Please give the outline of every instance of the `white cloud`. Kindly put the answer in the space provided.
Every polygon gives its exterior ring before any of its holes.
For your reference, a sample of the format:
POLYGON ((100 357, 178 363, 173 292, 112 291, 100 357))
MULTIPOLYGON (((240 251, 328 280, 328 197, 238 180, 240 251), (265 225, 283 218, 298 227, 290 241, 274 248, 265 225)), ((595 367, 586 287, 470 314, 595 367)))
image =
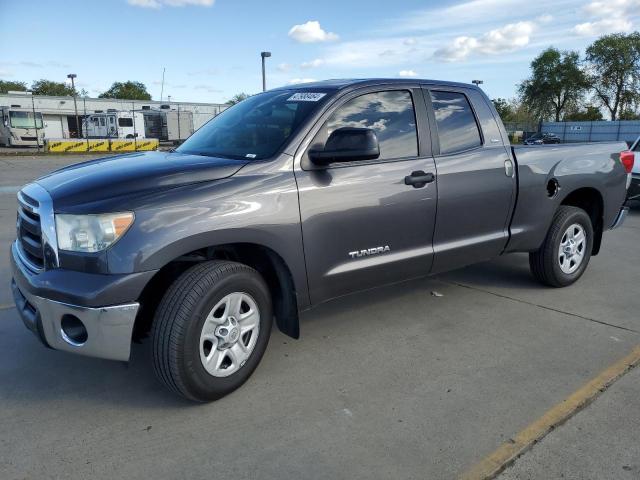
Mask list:
POLYGON ((10 77, 14 76, 13 72, 4 69, 0 69, 0 77, 10 77))
POLYGON ((610 33, 627 32, 632 30, 632 24, 627 18, 615 17, 617 18, 604 19, 593 22, 587 22, 576 25, 572 30, 575 34, 582 36, 598 36, 610 33))
POLYGON ((456 38, 450 45, 438 49, 433 53, 434 58, 448 62, 453 62, 465 60, 471 55, 477 53, 487 55, 493 55, 513 51, 528 45, 530 41, 530 37, 534 29, 534 23, 525 21, 509 24, 497 29, 492 30, 479 37, 461 36, 456 38))
POLYGON ((333 41, 338 40, 338 35, 334 33, 323 30, 318 21, 310 21, 299 25, 295 25, 288 31, 288 36, 299 43, 311 43, 333 41))
POLYGON ((290 64, 286 63, 280 63, 277 67, 278 71, 282 72, 286 72, 290 70, 292 66, 290 64))
POLYGON ((416 77, 418 74, 413 70, 402 70, 397 74, 401 77, 416 77))
POLYGON ((294 84, 298 84, 309 83, 317 81, 316 79, 310 78, 295 78, 289 80, 288 83, 292 85, 294 84))
POLYGON ((619 16, 634 15, 639 7, 640 9, 640 0, 616 0, 600 1, 596 0, 589 3, 584 9, 587 14, 594 17, 606 17, 619 16))
MULTIPOLYGON (((519 17, 523 15, 523 3, 519 0, 471 0, 444 7, 430 8, 414 11, 395 19, 390 20, 389 28, 393 31, 404 32, 422 32, 427 31, 431 33, 435 30, 447 30, 451 27, 462 25, 476 26, 490 20, 492 23, 504 21, 513 18, 515 7, 519 17)), ((540 7, 532 2, 531 6, 535 11, 540 7)))
POLYGON ((548 14, 544 14, 536 18, 536 21, 540 23, 549 23, 554 20, 552 19, 554 18, 552 15, 548 14))
POLYGON ((214 4, 215 0, 126 0, 130 5, 145 8, 160 8, 164 6, 174 7, 193 6, 198 6, 209 7, 214 4))
POLYGON ((323 59, 317 58, 311 61, 305 62, 303 62, 300 66, 301 68, 306 69, 312 68, 316 68, 323 65, 325 62, 323 59))
POLYGON ((584 12, 593 19, 592 21, 581 23, 574 26, 572 30, 576 35, 583 36, 597 36, 610 33, 625 32, 630 32, 633 28, 630 18, 635 16, 640 6, 640 0, 613 0, 605 1, 596 0, 591 2, 584 8, 584 12))
POLYGON ((408 38, 403 41, 403 44, 408 46, 413 45, 415 45, 417 42, 415 38, 408 38))

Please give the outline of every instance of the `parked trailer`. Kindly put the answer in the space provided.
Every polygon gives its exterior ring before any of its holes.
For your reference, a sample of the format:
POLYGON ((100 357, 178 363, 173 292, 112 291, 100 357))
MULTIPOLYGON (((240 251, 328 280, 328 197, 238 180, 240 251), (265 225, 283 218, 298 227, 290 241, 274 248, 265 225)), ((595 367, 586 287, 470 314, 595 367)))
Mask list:
POLYGON ((36 146, 43 145, 44 137, 44 124, 41 112, 35 112, 35 121, 34 118, 34 113, 31 109, 16 107, 0 107, 0 145, 7 146, 36 146))
POLYGON ((103 113, 95 113, 88 116, 82 121, 83 136, 86 138, 125 138, 129 139, 136 138, 146 138, 144 116, 140 112, 114 111, 103 113))
POLYGON ((147 137, 158 138, 162 141, 181 142, 190 136, 194 131, 193 113, 189 111, 163 110, 147 110, 143 112, 145 127, 145 133, 147 137))

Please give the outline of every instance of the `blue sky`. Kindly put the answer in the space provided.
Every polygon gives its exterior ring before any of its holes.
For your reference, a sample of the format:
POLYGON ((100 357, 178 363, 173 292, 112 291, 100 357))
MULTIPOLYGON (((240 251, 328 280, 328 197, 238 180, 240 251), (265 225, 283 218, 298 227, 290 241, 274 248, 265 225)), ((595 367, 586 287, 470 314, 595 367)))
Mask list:
POLYGON ((469 82, 477 78, 491 97, 512 97, 517 83, 527 75, 530 60, 548 45, 581 51, 601 34, 637 29, 640 0, 536 0, 481 0, 437 2, 410 0, 381 1, 347 0, 298 1, 230 0, 132 0, 74 1, 0 0, 0 28, 4 48, 0 49, 0 79, 30 82, 37 79, 64 80, 69 71, 77 74, 77 87, 87 89, 92 97, 107 89, 113 81, 136 80, 145 83, 154 99, 159 99, 162 68, 166 67, 164 95, 179 101, 224 102, 237 92, 257 93, 261 88, 260 50, 269 50, 274 54, 267 62, 268 88, 313 79, 368 77, 417 77, 469 82))

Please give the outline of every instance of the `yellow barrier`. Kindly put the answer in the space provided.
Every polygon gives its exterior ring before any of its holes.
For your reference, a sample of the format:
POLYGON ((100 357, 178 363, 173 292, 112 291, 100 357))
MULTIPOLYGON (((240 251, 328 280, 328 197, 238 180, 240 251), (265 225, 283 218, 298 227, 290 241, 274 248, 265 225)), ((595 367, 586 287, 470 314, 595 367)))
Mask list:
POLYGON ((82 139, 66 139, 62 140, 52 139, 46 139, 46 150, 50 152, 68 153, 73 152, 86 152, 88 149, 87 141, 82 139))
POLYGON ((108 152, 110 148, 109 140, 105 139, 95 139, 91 140, 86 140, 88 146, 87 151, 92 152, 108 152))
POLYGON ((110 142, 110 150, 113 152, 126 152, 135 151, 135 143, 134 139, 112 139, 110 142))
POLYGON ((159 145, 159 139, 138 139, 136 142, 136 151, 148 151, 157 150, 159 145))
POLYGON ((73 153, 96 152, 119 152, 150 151, 157 150, 159 146, 159 139, 110 139, 46 139, 46 151, 54 153, 73 153))

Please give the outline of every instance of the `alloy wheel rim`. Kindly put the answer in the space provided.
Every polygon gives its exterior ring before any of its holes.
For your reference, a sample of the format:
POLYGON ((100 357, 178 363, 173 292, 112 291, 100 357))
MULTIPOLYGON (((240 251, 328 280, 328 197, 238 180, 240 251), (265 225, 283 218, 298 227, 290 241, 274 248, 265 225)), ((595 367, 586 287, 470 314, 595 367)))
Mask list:
POLYGON ((260 313, 256 301, 248 294, 244 292, 233 292, 222 298, 211 310, 206 318, 201 331, 199 346, 201 362, 206 371, 211 375, 217 377, 226 377, 236 372, 247 362, 257 343, 260 326, 260 313))
POLYGON ((561 239, 558 251, 558 263, 562 271, 566 274, 571 274, 578 270, 584 259, 586 248, 586 235, 585 230, 581 224, 571 224, 565 231, 561 239))

